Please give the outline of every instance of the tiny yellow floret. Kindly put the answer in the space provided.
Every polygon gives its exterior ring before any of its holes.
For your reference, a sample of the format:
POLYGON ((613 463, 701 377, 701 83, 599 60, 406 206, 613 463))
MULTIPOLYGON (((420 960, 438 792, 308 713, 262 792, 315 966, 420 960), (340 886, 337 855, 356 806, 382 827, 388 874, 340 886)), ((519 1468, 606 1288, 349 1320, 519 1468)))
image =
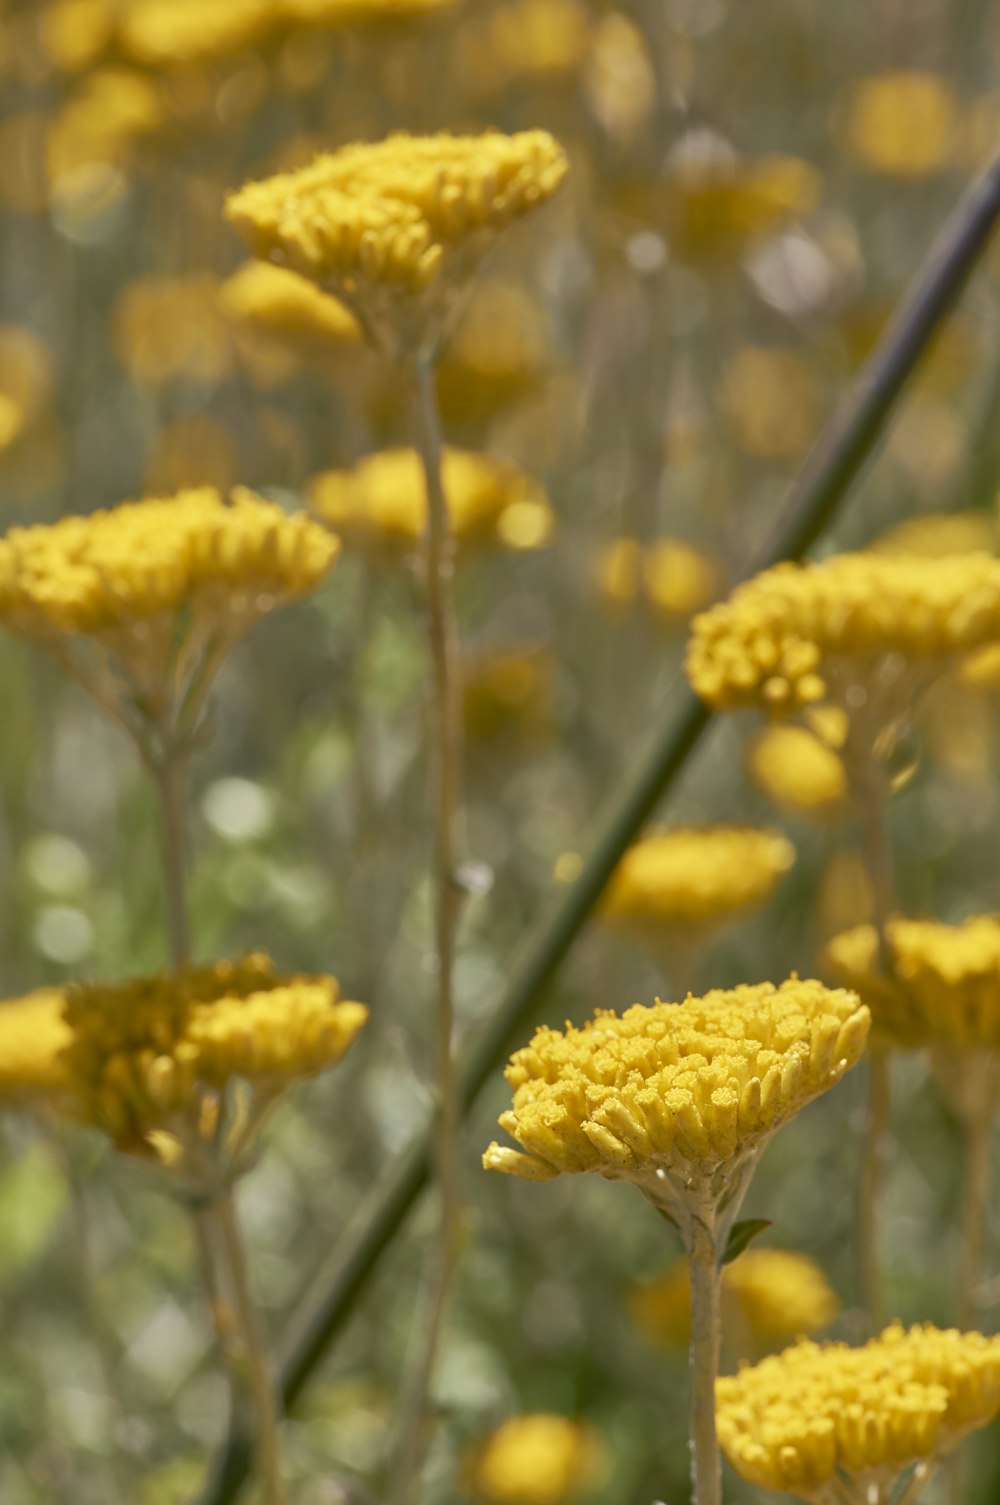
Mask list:
POLYGON ((44 988, 21 998, 0 1003, 0 1105, 17 1105, 51 1097, 65 1087, 66 1079, 62 1054, 71 1034, 63 1018, 63 993, 57 988, 44 988))

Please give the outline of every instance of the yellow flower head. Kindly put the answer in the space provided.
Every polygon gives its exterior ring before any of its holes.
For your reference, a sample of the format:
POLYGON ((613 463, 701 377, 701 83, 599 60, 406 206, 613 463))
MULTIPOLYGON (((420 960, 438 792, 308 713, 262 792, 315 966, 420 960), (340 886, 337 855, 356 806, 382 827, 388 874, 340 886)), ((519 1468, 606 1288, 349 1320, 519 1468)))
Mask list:
POLYGON ((716 1383, 719 1440, 732 1466, 747 1481, 821 1505, 839 1501, 869 1501, 868 1484, 881 1485, 879 1498, 888 1498, 897 1480, 914 1462, 944 1458, 968 1432, 988 1423, 1000 1408, 1000 1339, 969 1333, 894 1325, 861 1348, 805 1342, 716 1383))
POLYGON ((541 130, 507 136, 493 131, 477 137, 395 135, 380 143, 349 145, 299 170, 245 186, 227 200, 227 215, 260 259, 279 260, 347 303, 375 343, 392 349, 424 340, 430 316, 442 314, 447 283, 463 279, 506 226, 550 198, 568 171, 565 155, 555 139, 541 130))
POLYGON ((857 990, 870 1006, 876 1030, 897 1045, 937 1047, 980 1057, 1000 1057, 1000 918, 979 915, 956 925, 899 918, 891 918, 885 926, 887 976, 880 964, 877 932, 872 925, 859 926, 834 938, 824 950, 824 965, 832 977, 857 990))
POLYGON ((129 0, 128 6, 122 6, 118 26, 120 45, 129 57, 145 66, 162 68, 205 63, 230 56, 261 41, 280 19, 280 7, 275 0, 129 0))
POLYGON ((293 272, 264 262, 252 262, 243 266, 224 283, 219 292, 219 304, 224 314, 235 323, 287 340, 314 347, 351 345, 360 341, 361 333, 354 316, 337 300, 318 290, 313 283, 293 272))
POLYGON ((287 19, 301 24, 332 27, 361 23, 373 24, 429 18, 447 11, 456 4, 458 0, 282 0, 282 10, 287 19))
POLYGON ((520 1151, 491 1144, 484 1157, 485 1168, 543 1181, 562 1173, 597 1172, 609 1178, 631 1180, 658 1204, 698 1184, 712 1185, 755 1154, 775 1130, 812 1099, 835 1084, 864 1051, 870 1016, 855 994, 792 978, 778 987, 768 983, 715 991, 674 1004, 635 1005, 620 1015, 602 1010, 580 1028, 567 1023, 564 1033, 542 1026, 529 1046, 515 1053, 505 1073, 514 1093, 512 1110, 503 1114, 499 1123, 522 1146, 520 1151))
POLYGON ((935 173, 948 164, 957 124, 957 108, 953 92, 938 75, 912 70, 897 70, 875 75, 852 86, 847 100, 844 121, 847 146, 858 161, 871 171, 894 178, 916 180, 935 173))
POLYGON ((476 281, 468 304, 438 368, 438 395, 444 417, 460 421, 485 417, 536 388, 551 363, 551 333, 545 309, 518 285, 492 280, 476 281))
MULTIPOLYGON (((381 550, 411 550, 423 536, 426 524, 426 491, 422 465, 416 450, 402 449, 380 452, 359 462, 351 471, 329 471, 313 479, 307 496, 315 513, 350 544, 381 550)), ((542 488, 517 467, 499 458, 447 448, 443 456, 442 478, 454 538, 461 544, 496 545, 513 549, 534 549, 547 545, 554 531, 554 517, 542 488)))
POLYGON ((998 541, 997 519, 985 510, 970 510, 953 513, 929 513, 910 517, 886 531, 868 546, 872 552, 904 556, 908 555, 932 558, 981 552, 996 552, 998 541))
MULTIPOLYGON (((723 1331, 744 1333, 756 1350, 766 1350, 778 1344, 820 1331, 834 1319, 839 1304, 820 1267, 807 1256, 790 1251, 756 1248, 745 1251, 722 1271, 723 1331)), ((636 1286, 630 1294, 629 1308, 637 1329, 652 1340, 669 1347, 686 1347, 690 1338, 690 1284, 688 1262, 682 1258, 664 1275, 636 1286)))
POLYGON ((717 593, 718 571, 713 561, 695 546, 678 539, 662 537, 643 548, 638 540, 630 537, 618 537, 605 547, 599 557, 597 575, 599 589, 605 602, 613 609, 632 605, 641 594, 656 616, 666 625, 674 627, 687 622, 693 614, 707 606, 717 593))
POLYGON ((219 287, 215 278, 205 273, 178 278, 143 277, 128 285, 118 301, 113 316, 113 340, 117 358, 138 384, 156 387, 181 378, 214 386, 227 374, 230 361, 230 332, 218 308, 219 287))
POLYGON ((463 711, 466 728, 472 735, 486 739, 511 731, 531 739, 550 730, 553 724, 552 690, 553 664, 550 655, 540 649, 523 649, 493 653, 468 660, 463 666, 463 711))
POLYGON ((64 189, 66 179, 79 170, 101 164, 113 167, 126 166, 137 142, 158 133, 168 120, 165 104, 157 83, 135 70, 107 67, 89 74, 52 123, 47 145, 47 174, 53 192, 64 189))
POLYGON ((476 1450, 468 1468, 470 1490, 477 1499, 495 1505, 558 1505, 599 1480, 604 1470, 603 1449, 592 1430, 559 1415, 540 1413, 512 1417, 489 1435, 476 1450))
POLYGON ((63 1018, 63 995, 60 989, 41 989, 22 998, 0 1004, 0 1104, 18 1104, 56 1095, 65 1085, 65 1073, 61 1056, 71 1034, 63 1018))
POLYGON ((91 67, 109 48, 114 38, 115 24, 115 0, 50 0, 40 19, 39 36, 46 54, 61 72, 75 73, 91 67))
POLYGON ((48 402, 52 387, 52 360, 47 348, 30 330, 16 326, 0 325, 0 454, 17 441, 48 402))
POLYGON ((737 262, 750 243, 795 218, 812 213, 822 197, 823 181, 817 169, 799 158, 777 155, 742 161, 725 142, 707 133, 695 132, 681 142, 670 163, 666 194, 666 228, 672 247, 682 259, 700 264, 737 262))
POLYGON ((368 1015, 361 1004, 342 1001, 336 979, 324 976, 279 976, 268 957, 255 953, 235 963, 223 962, 118 984, 81 984, 65 992, 65 1017, 72 1036, 63 1056, 76 1114, 109 1135, 119 1149, 142 1155, 163 1154, 166 1141, 172 1141, 170 1157, 191 1161, 192 1151, 215 1145, 220 1122, 219 1095, 236 1078, 251 1084, 257 1106, 272 1100, 289 1084, 333 1066, 348 1049, 368 1015))
POLYGON ((749 768, 755 783, 778 805, 795 811, 812 814, 831 811, 842 805, 848 793, 844 767, 836 752, 821 738, 806 728, 793 725, 772 725, 760 732, 750 744, 748 755, 749 768))
POLYGON ((791 350, 761 346, 745 346, 727 364, 718 397, 719 406, 727 417, 734 439, 750 455, 769 460, 797 456, 807 448, 815 433, 819 410, 819 397, 815 378, 809 365, 791 350))
POLYGON ((764 901, 794 862, 794 847, 781 833, 744 827, 719 826, 656 832, 639 840, 625 853, 606 891, 602 908, 603 919, 627 932, 643 936, 671 927, 711 924, 764 901))
POLYGON ((756 705, 774 714, 787 714, 826 700, 845 683, 877 682, 877 666, 891 661, 897 679, 906 668, 933 669, 1000 638, 1000 562, 984 552, 934 559, 844 553, 818 564, 781 564, 737 587, 729 599, 695 619, 687 660, 687 673, 695 691, 717 709, 756 705))
POLYGON ((535 78, 551 81, 577 73, 586 59, 591 40, 587 12, 580 0, 512 0, 484 15, 477 24, 467 25, 459 32, 456 65, 465 86, 479 93, 491 94, 506 88, 514 79, 535 78))

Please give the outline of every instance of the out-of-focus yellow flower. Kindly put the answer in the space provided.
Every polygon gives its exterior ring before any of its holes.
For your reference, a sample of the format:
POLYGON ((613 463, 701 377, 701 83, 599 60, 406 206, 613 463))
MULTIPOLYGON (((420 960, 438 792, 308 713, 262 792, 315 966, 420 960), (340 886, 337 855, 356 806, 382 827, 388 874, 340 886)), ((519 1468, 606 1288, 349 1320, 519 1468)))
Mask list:
POLYGON ((275 0, 131 0, 120 9, 117 22, 119 43, 126 55, 144 66, 162 68, 204 63, 236 53, 263 40, 280 19, 282 9, 275 0))
POLYGON ((159 430, 149 449, 144 472, 145 489, 152 495, 165 495, 206 486, 225 492, 232 489, 239 471, 239 457, 233 436, 223 422, 204 413, 197 413, 177 419, 159 430))
POLYGON ((684 138, 671 156, 664 193, 665 226, 672 249, 680 259, 702 265, 737 262, 752 241, 814 211, 821 200, 823 181, 816 167, 798 158, 776 155, 742 161, 727 143, 701 130, 684 138))
POLYGON ((60 990, 45 988, 21 998, 0 1004, 0 1105, 22 1105, 57 1096, 67 1084, 62 1054, 71 1035, 63 1017, 63 995, 60 990))
POLYGON ((57 68, 66 73, 81 72, 93 66, 110 48, 115 36, 116 6, 113 0, 49 0, 40 18, 39 33, 44 50, 57 68))
POLYGON ((195 274, 181 278, 145 277, 128 284, 119 300, 113 316, 113 339, 116 356, 137 383, 156 387, 181 378, 214 386, 223 378, 230 368, 230 333, 218 307, 219 283, 210 274, 195 274))
POLYGON ((552 361, 550 328, 546 310, 519 286, 491 279, 475 283, 467 309, 438 367, 438 394, 443 416, 460 422, 484 418, 535 389, 552 361))
POLYGON ((281 260, 345 302, 375 344, 390 351, 411 350, 441 336, 441 321, 458 288, 505 227, 551 198, 568 171, 564 151, 546 131, 528 131, 509 137, 493 131, 477 137, 395 135, 380 143, 350 145, 297 171, 247 185, 227 199, 226 214, 260 259, 281 260))
POLYGON ((263 262, 251 262, 242 267, 222 284, 218 302, 224 314, 234 322, 278 338, 314 349, 356 344, 362 336, 355 318, 340 302, 319 290, 309 280, 283 268, 263 262))
POLYGON ((245 490, 237 490, 229 503, 210 487, 167 498, 142 500, 85 516, 68 516, 53 524, 11 529, 0 541, 0 624, 50 647, 105 704, 119 699, 127 718, 156 711, 169 720, 182 704, 198 709, 227 650, 265 613, 313 591, 337 558, 340 544, 306 514, 291 515, 245 490))
POLYGON ((898 179, 917 180, 942 170, 950 160, 957 121, 955 93, 938 75, 914 70, 895 70, 871 76, 851 86, 843 106, 843 129, 848 150, 870 171, 898 179))
POLYGON ((964 662, 960 671, 961 680, 969 689, 983 691, 994 691, 1000 687, 1000 644, 984 648, 970 655, 964 662))
POLYGON ((886 453, 907 478, 912 488, 921 496, 949 499, 966 463, 968 447, 967 429, 960 411, 951 403, 916 392, 899 415, 887 442, 886 453))
MULTIPOLYGON (((308 500, 315 513, 350 544, 380 550, 410 550, 420 541, 426 527, 426 496, 423 470, 416 450, 386 450, 359 462, 353 470, 324 472, 309 484, 308 500)), ((496 545, 517 550, 542 548, 551 541, 555 521, 543 489, 520 469, 495 457, 446 448, 443 458, 442 476, 453 536, 461 544, 496 545)))
POLYGON ((600 910, 604 922, 643 941, 655 941, 680 929, 688 933, 692 926, 711 926, 765 901, 794 862, 795 849, 781 833, 744 827, 712 826, 657 832, 640 839, 626 852, 607 887, 600 910))
MULTIPOLYGON (((829 1325, 840 1306, 819 1265, 805 1255, 784 1250, 750 1249, 722 1269, 723 1332, 742 1329, 758 1352, 801 1336, 810 1336, 829 1325)), ((687 1259, 681 1259, 662 1276, 635 1286, 629 1296, 629 1309, 637 1329, 650 1340, 671 1347, 686 1347, 690 1338, 690 1279, 687 1259)))
POLYGON ((52 376, 51 358, 45 346, 31 331, 13 326, 0 326, 0 454, 14 444, 43 409, 51 394, 52 376))
POLYGON ((820 935, 825 937, 834 936, 847 929, 868 922, 874 914, 874 899, 871 882, 863 855, 854 849, 834 853, 824 867, 819 880, 816 906, 820 935))
POLYGON ((456 73, 466 88, 477 94, 493 94, 521 78, 539 78, 550 82, 577 72, 587 54, 590 41, 589 19, 581 0, 510 0, 505 4, 467 22, 456 36, 456 73))
POLYGON ((769 459, 789 457, 801 453, 812 440, 817 426, 819 402, 815 379, 808 365, 792 351, 748 345, 727 364, 718 398, 719 406, 725 414, 736 442, 751 455, 769 459))
POLYGON ((465 1468, 469 1489, 476 1499, 495 1505, 559 1505, 599 1482, 605 1471, 604 1451, 594 1430, 564 1417, 543 1412, 512 1417, 487 1436, 474 1451, 465 1468))
POLYGON ((121 1151, 163 1159, 197 1178, 222 1148, 224 1173, 238 1173, 251 1124, 261 1109, 295 1081, 327 1069, 344 1055, 368 1016, 363 1004, 342 1001, 337 981, 329 976, 280 976, 267 956, 256 953, 233 963, 223 962, 120 983, 76 985, 65 992, 65 1017, 71 1036, 63 1056, 74 1113, 107 1134, 121 1151), (229 1126, 235 1143, 220 1148, 221 1093, 237 1079, 251 1086, 255 1102, 229 1126))
POLYGON ((790 725, 776 725, 765 728, 748 745, 748 765, 755 783, 779 806, 803 813, 818 814, 838 809, 847 799, 847 781, 842 761, 829 745, 807 728, 790 725))
POLYGON ((484 1155, 484 1167, 534 1180, 547 1180, 562 1173, 596 1172, 608 1178, 631 1181, 680 1222, 687 1217, 692 1199, 727 1192, 772 1134, 807 1102, 834 1085, 861 1056, 868 1036, 869 1014, 856 994, 793 978, 776 987, 768 983, 688 998, 681 1004, 634 1005, 620 1016, 607 1009, 580 1027, 568 1024, 564 1032, 539 1027, 530 1045, 514 1054, 505 1074, 514 1092, 513 1109, 501 1115, 500 1124, 521 1146, 518 1151, 492 1143, 484 1155))
POLYGON ((998 524, 996 516, 981 510, 951 513, 935 512, 912 516, 893 526, 874 540, 868 547, 873 552, 903 556, 907 555, 936 558, 948 555, 981 552, 995 552, 998 544, 998 524))
POLYGON ((945 1458, 969 1432, 990 1422, 1000 1408, 1000 1339, 924 1326, 906 1331, 897 1323, 861 1348, 805 1342, 716 1383, 719 1440, 732 1466, 748 1482, 822 1505, 826 1501, 864 1502, 873 1498, 869 1486, 887 1500, 906 1471, 916 1462, 945 1458), (833 1491, 835 1476, 843 1487, 833 1491))
POLYGON ((612 139, 626 145, 633 141, 649 120, 657 102, 656 74, 647 41, 642 31, 620 11, 610 10, 596 25, 583 80, 584 95, 592 113, 612 139))
POLYGON ((155 81, 136 71, 123 68, 105 68, 87 75, 77 91, 65 104, 51 126, 47 148, 47 173, 52 194, 62 194, 71 191, 73 177, 97 164, 113 167, 127 167, 136 143, 159 132, 166 123, 167 113, 159 87, 155 81))
POLYGON ((462 675, 464 724, 471 735, 487 740, 510 730, 532 739, 550 731, 554 722, 552 702, 553 663, 550 655, 539 649, 524 649, 488 654, 465 662, 462 675))
POLYGON ((362 23, 373 24, 397 21, 417 20, 446 12, 457 4, 459 0, 280 0, 281 9, 286 19, 313 26, 336 26, 362 23))
POLYGON ((858 554, 838 555, 818 564, 781 564, 737 587, 729 599, 695 619, 687 660, 688 677, 698 694, 719 709, 753 704, 778 715, 823 702, 851 683, 876 681, 879 664, 893 659, 897 690, 907 669, 928 672, 1000 639, 1000 562, 984 552, 936 559, 858 554))
MULTIPOLYGON (((833 936, 821 953, 820 966, 824 974, 840 985, 850 987, 862 997, 872 1015, 872 1048, 918 1048, 926 1042, 926 1035, 918 1011, 894 978, 883 970, 878 931, 872 923, 860 923, 833 936)), ((886 940, 889 945, 890 926, 886 928, 886 940)))
POLYGON ((644 547, 636 538, 620 537, 613 540, 600 552, 597 570, 598 587, 606 603, 614 608, 632 605, 641 594, 656 616, 669 626, 682 625, 712 600, 718 589, 719 574, 714 562, 702 551, 679 539, 661 538, 644 547))

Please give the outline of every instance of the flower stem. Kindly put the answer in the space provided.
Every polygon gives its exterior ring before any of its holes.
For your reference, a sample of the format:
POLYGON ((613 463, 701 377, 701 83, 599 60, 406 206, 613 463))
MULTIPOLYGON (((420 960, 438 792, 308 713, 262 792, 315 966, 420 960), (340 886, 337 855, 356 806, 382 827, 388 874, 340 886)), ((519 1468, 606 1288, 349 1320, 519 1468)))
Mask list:
POLYGON ((265 1355, 257 1314, 250 1294, 244 1249, 231 1190, 226 1189, 211 1204, 210 1214, 219 1232, 233 1298, 232 1314, 235 1321, 247 1381, 254 1405, 257 1427, 257 1454, 265 1505, 285 1505, 285 1493, 282 1478, 277 1406, 274 1386, 265 1355))
POLYGON ((694 1221, 689 1254, 691 1291, 690 1394, 690 1438, 693 1505, 721 1505, 721 1467, 716 1428, 715 1385, 718 1371, 721 1335, 720 1320, 720 1279, 714 1234, 704 1223, 694 1221))
POLYGON ((984 1249, 990 1185, 990 1148, 992 1124, 992 1113, 980 1111, 963 1121, 966 1144, 966 1159, 962 1222, 963 1258, 960 1323, 964 1329, 977 1325, 979 1303, 978 1290, 982 1275, 984 1249))
POLYGON ((432 752, 435 778, 434 917, 437 1006, 435 1064, 436 1109, 435 1162, 440 1204, 424 1329, 403 1389, 397 1449, 387 1498, 395 1505, 415 1497, 425 1443, 428 1396, 433 1377, 456 1259, 460 1210, 458 1180, 457 1135, 459 1109, 453 1037, 454 1025, 453 972, 460 892, 456 879, 461 801, 461 729, 458 672, 458 637, 452 595, 453 543, 442 478, 442 443, 432 368, 421 361, 415 371, 414 434, 423 469, 427 499, 426 560, 426 606, 433 679, 432 714, 432 752))
POLYGON ((183 755, 168 751, 149 765, 159 801, 168 938, 172 963, 176 970, 189 961, 191 952, 186 890, 185 795, 186 760, 183 755))

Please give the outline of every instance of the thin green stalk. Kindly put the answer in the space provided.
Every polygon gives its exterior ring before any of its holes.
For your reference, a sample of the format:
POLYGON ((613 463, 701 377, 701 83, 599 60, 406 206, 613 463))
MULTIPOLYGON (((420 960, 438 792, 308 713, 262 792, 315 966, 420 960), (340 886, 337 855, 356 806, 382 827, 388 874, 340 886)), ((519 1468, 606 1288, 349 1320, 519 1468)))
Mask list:
MULTIPOLYGON (((772 536, 748 565, 748 575, 784 559, 798 559, 821 536, 886 429, 897 402, 919 360, 984 253, 1000 211, 1000 153, 986 173, 971 186, 931 248, 907 297, 797 476, 772 536)), ((679 685, 666 716, 595 830, 581 875, 541 917, 510 966, 506 986, 460 1066, 461 1103, 467 1111, 516 1038, 533 1020, 540 999, 584 926, 627 847, 687 766, 711 719, 703 703, 679 685)), ((386 1170, 291 1317, 285 1340, 281 1383, 285 1405, 290 1407, 305 1386, 430 1177, 429 1135, 421 1135, 386 1170)), ((249 1453, 246 1438, 234 1433, 214 1466, 198 1505, 230 1505, 247 1476, 249 1453)))
POLYGON ((233 1311, 246 1375, 253 1401, 257 1430, 257 1457, 266 1505, 285 1505, 286 1498, 282 1476, 278 1415, 274 1384, 269 1371, 255 1307, 250 1293, 244 1249, 231 1190, 227 1189, 210 1204, 209 1217, 218 1229, 233 1296, 233 1311))
POLYGON ((966 1148, 962 1222, 962 1250, 963 1254, 960 1323, 963 1328, 975 1328, 979 1319, 979 1288, 982 1278, 986 1228, 990 1197, 990 1154, 993 1113, 980 1111, 963 1121, 966 1148))
POLYGON ((454 546, 442 480, 442 444, 432 368, 422 361, 415 372, 414 432, 423 468, 428 507, 425 551, 427 620, 433 679, 431 748, 435 772, 434 919, 437 1002, 435 1049, 436 1120, 434 1161, 440 1201, 425 1322, 402 1393, 398 1440, 387 1498, 395 1505, 417 1496, 420 1468, 426 1442, 428 1398, 440 1344, 456 1258, 459 1228, 458 1141, 459 1104, 454 1046, 454 959, 461 893, 457 882, 461 809, 461 734, 457 628, 451 590, 454 546))
POLYGON ((693 1505, 721 1505, 721 1464, 716 1428, 715 1384, 718 1372, 721 1337, 720 1314, 720 1276, 717 1249, 713 1230, 697 1220, 694 1224, 689 1259, 691 1290, 690 1391, 690 1430, 692 1497, 693 1505))
POLYGON ((167 930, 172 964, 176 970, 190 961, 191 948, 186 889, 185 790, 186 756, 168 750, 156 762, 149 764, 159 803, 166 905, 167 930))

